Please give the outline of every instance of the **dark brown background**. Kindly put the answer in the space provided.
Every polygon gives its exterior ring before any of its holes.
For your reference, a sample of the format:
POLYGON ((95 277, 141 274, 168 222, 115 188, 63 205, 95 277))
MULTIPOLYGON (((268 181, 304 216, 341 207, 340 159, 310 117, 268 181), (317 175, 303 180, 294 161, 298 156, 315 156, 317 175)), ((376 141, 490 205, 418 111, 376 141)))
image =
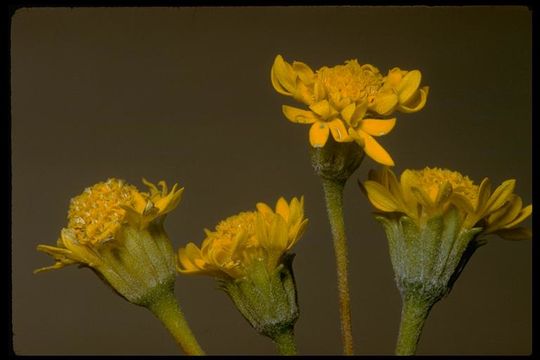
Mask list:
MULTIPOLYGON (((308 231, 296 247, 295 265, 301 313, 296 329, 299 352, 306 354, 341 353, 333 252, 319 179, 313 174, 308 157, 308 127, 287 122, 279 107, 292 101, 275 93, 268 77, 275 54, 316 67, 339 64, 350 58, 377 65, 383 73, 393 66, 422 70, 423 82, 431 86, 427 107, 418 114, 399 115, 396 130, 379 140, 396 160, 396 171, 430 165, 460 170, 478 182, 486 175, 497 184, 508 178, 517 178, 517 191, 528 204, 531 200, 531 14, 525 7, 401 7, 278 7, 270 8, 39 8, 17 10, 12 23, 13 289, 13 326, 15 351, 20 354, 176 354, 178 350, 166 331, 146 310, 132 305, 113 294, 91 271, 74 268, 32 276, 32 270, 52 263, 51 258, 34 250, 38 243, 54 244, 66 218, 69 199, 89 185, 116 176, 141 187, 140 177, 179 183, 186 188, 181 206, 168 217, 166 226, 175 247, 203 239, 203 229, 239 211, 253 209, 257 201, 273 202, 280 196, 305 196, 306 213, 310 220, 308 231)), ((495 237, 476 253, 450 295, 434 307, 418 348, 419 354, 523 354, 531 352, 531 242, 507 242, 495 237)), ((355 184, 375 163, 368 158, 346 187, 345 209, 351 261, 352 308, 357 351, 361 354, 392 354, 400 314, 400 298, 394 284, 383 228, 370 216, 372 209, 355 184)), ((194 331, 209 354, 271 354, 276 351, 271 341, 256 334, 210 278, 178 276, 176 292, 194 331)))

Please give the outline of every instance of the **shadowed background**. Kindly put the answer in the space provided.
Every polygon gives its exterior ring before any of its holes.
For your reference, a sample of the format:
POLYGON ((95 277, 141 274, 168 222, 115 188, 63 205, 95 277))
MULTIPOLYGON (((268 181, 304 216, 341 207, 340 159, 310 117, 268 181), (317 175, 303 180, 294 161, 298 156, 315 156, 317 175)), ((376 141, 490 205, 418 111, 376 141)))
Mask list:
MULTIPOLYGON (((197 8, 31 8, 18 10, 12 19, 12 136, 13 326, 15 351, 19 354, 177 354, 179 350, 162 325, 146 310, 130 304, 108 289, 91 271, 74 266, 33 276, 33 270, 53 263, 52 258, 35 250, 37 243, 54 244, 65 223, 69 200, 88 186, 111 177, 122 178, 142 189, 141 176, 155 182, 162 179, 186 187, 180 206, 168 216, 165 225, 176 249, 189 241, 202 242, 204 228, 213 228, 220 220, 241 211, 253 209, 258 200, 274 204, 278 197, 305 196, 305 212, 310 221, 307 231, 294 250, 297 254, 294 264, 301 314, 295 330, 300 354, 341 354, 333 248, 320 181, 312 171, 309 159, 308 126, 289 123, 281 113, 281 105, 295 102, 274 92, 268 75, 275 56, 281 53, 287 61, 301 60, 315 68, 339 64, 351 58, 377 66, 384 74, 392 67, 422 70, 424 84, 431 86, 427 107, 417 114, 399 114, 396 129, 379 140, 396 161, 395 172, 430 165, 458 170, 478 183, 487 175, 497 185, 507 178, 517 178, 516 192, 529 204, 532 196, 531 131, 531 13, 523 7, 323 7, 197 8)), ((531 351, 531 241, 511 242, 494 237, 476 252, 450 295, 434 306, 418 348, 418 354, 525 354, 531 351)), ((400 316, 400 296, 395 286, 383 227, 372 218, 372 208, 355 183, 377 164, 367 158, 345 188, 345 219, 349 242, 353 327, 357 354, 393 354, 400 316)), ((178 276, 176 294, 195 334, 208 354, 275 354, 272 342, 253 331, 212 278, 178 276)))

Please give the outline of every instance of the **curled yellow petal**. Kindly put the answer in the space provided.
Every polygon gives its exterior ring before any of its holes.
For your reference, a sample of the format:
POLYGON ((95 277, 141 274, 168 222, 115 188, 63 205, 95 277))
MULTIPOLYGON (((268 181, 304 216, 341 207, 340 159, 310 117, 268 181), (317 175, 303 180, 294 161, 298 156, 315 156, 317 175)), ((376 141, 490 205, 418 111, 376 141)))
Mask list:
POLYGON ((271 71, 271 81, 274 88, 277 92, 283 95, 291 96, 295 92, 296 84, 296 74, 293 69, 291 65, 286 62, 281 55, 277 55, 274 61, 271 71))
POLYGON ((429 91, 429 87, 426 86, 421 89, 406 103, 398 105, 397 110, 404 113, 412 113, 417 112, 423 109, 427 101, 429 91))
POLYGON ((313 84, 315 75, 312 69, 306 64, 302 62, 296 61, 294 61, 292 65, 293 69, 297 74, 302 82, 308 85, 313 84))
POLYGON ((408 72, 402 79, 397 86, 396 89, 398 93, 399 103, 402 104, 406 104, 418 90, 421 80, 421 74, 419 70, 414 70, 408 72))

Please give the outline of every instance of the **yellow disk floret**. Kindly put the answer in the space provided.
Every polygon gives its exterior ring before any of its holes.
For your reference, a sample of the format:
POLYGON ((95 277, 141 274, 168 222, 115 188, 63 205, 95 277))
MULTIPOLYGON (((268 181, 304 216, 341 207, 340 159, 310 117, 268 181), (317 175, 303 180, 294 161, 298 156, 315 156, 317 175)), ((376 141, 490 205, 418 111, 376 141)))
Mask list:
POLYGON ((68 228, 75 230, 76 237, 81 244, 89 243, 96 244, 110 239, 120 226, 124 220, 126 212, 121 206, 135 207, 135 194, 138 194, 138 190, 133 186, 126 183, 122 180, 114 179, 108 179, 107 181, 98 183, 85 189, 83 193, 75 197, 71 201, 68 216, 68 228))
POLYGON ((382 76, 377 68, 368 64, 360 65, 357 60, 350 60, 345 62, 345 65, 339 65, 332 67, 324 67, 318 70, 318 79, 330 96, 338 100, 342 98, 347 98, 355 102, 360 102, 367 100, 368 96, 373 95, 378 91, 382 84, 382 76))
POLYGON ((467 176, 464 176, 458 172, 439 168, 431 168, 427 167, 422 170, 410 170, 411 178, 414 182, 408 184, 424 191, 430 198, 434 202, 435 202, 440 191, 447 182, 451 186, 453 193, 462 195, 472 204, 477 204, 479 187, 472 182, 467 176))

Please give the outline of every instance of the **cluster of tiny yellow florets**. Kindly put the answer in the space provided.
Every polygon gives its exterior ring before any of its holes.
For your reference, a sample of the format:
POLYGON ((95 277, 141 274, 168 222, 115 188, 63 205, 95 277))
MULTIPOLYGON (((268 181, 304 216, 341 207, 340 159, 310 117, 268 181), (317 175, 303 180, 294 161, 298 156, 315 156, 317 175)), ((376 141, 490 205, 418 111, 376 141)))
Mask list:
POLYGON ((355 60, 348 60, 345 65, 339 65, 332 67, 324 67, 318 70, 318 79, 325 89, 330 95, 335 94, 339 94, 341 98, 348 98, 355 102, 360 102, 368 98, 368 96, 375 94, 381 87, 383 78, 378 69, 371 65, 367 64, 361 65, 355 60))
POLYGON ((442 185, 446 182, 451 184, 453 192, 464 196, 473 204, 477 204, 479 188, 468 176, 464 176, 458 172, 446 169, 425 167, 423 170, 411 170, 411 173, 416 175, 418 183, 418 188, 424 189, 432 199, 436 197, 442 185))
POLYGON ((121 206, 134 206, 134 194, 139 192, 135 187, 117 179, 110 179, 105 182, 101 182, 85 189, 84 192, 71 200, 68 216, 68 228, 73 229, 79 242, 83 244, 88 243, 96 244, 107 240, 111 238, 115 232, 121 225, 124 219, 125 211, 121 206))
MULTIPOLYGON (((249 212, 242 212, 236 215, 230 217, 222 221, 216 226, 216 230, 208 238, 217 252, 220 249, 224 251, 230 252, 231 255, 234 255, 234 249, 237 245, 237 237, 239 233, 254 234, 255 223, 256 219, 256 212, 251 211, 249 212)), ((256 245, 256 241, 253 236, 249 236, 246 241, 245 247, 256 245)))

